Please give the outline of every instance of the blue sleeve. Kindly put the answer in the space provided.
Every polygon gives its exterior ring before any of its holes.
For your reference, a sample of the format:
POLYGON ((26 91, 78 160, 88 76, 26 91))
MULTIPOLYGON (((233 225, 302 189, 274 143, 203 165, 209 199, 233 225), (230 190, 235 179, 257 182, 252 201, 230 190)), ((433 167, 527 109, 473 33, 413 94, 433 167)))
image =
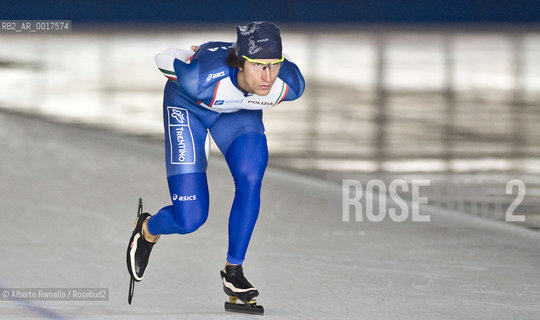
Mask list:
POLYGON ((204 101, 209 104, 213 96, 215 88, 219 80, 229 76, 230 69, 226 62, 226 57, 231 44, 223 42, 209 42, 202 45, 199 49, 193 56, 189 64, 177 59, 174 62, 174 71, 178 79, 178 84, 183 92, 193 99, 204 101))
POLYGON ((303 93, 305 89, 305 81, 297 65, 287 60, 285 60, 280 70, 279 74, 279 78, 285 82, 289 87, 288 91, 285 98, 282 100, 287 101, 295 100, 300 97, 303 93))
POLYGON ((198 82, 199 64, 198 60, 193 60, 188 64, 180 60, 176 59, 174 62, 174 70, 177 77, 178 86, 180 87, 182 91, 186 93, 189 97, 196 98, 198 95, 198 82))

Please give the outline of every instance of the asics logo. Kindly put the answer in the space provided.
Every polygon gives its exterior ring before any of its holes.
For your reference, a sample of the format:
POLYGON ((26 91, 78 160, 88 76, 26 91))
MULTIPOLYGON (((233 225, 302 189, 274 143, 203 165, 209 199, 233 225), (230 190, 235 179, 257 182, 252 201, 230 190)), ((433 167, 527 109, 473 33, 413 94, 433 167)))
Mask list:
POLYGON ((173 194, 172 196, 172 200, 175 201, 193 201, 197 199, 195 195, 182 196, 182 195, 173 194))
POLYGON ((225 72, 223 71, 221 71, 221 72, 213 74, 209 74, 206 80, 207 82, 213 79, 223 76, 225 76, 225 72))

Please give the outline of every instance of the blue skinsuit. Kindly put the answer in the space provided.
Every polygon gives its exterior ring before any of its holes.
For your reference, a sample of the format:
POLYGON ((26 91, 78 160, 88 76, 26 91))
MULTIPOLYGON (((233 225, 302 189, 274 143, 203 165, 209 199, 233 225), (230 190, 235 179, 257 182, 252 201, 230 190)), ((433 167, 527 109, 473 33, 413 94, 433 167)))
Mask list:
POLYGON ((165 136, 165 154, 167 175, 172 204, 163 208, 149 219, 148 227, 151 234, 191 233, 200 227, 207 220, 209 205, 209 196, 206 173, 207 162, 205 144, 208 131, 224 156, 234 179, 236 191, 229 219, 229 243, 227 261, 233 264, 243 263, 251 235, 259 213, 261 184, 268 159, 267 143, 262 120, 262 109, 272 107, 282 102, 297 99, 304 92, 304 80, 296 65, 286 59, 268 96, 249 94, 240 89, 236 81, 238 70, 227 65, 225 60, 233 43, 219 42, 209 42, 200 47, 197 52, 171 49, 160 53, 155 57, 158 67, 168 79, 164 90, 163 113, 165 136))

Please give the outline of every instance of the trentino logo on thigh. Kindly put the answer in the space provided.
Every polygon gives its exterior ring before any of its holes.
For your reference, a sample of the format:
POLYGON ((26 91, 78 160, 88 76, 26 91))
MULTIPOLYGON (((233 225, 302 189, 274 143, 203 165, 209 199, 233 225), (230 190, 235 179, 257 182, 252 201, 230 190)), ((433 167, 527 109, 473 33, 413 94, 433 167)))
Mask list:
POLYGON ((168 115, 168 124, 171 158, 171 164, 195 164, 195 154, 193 137, 189 123, 189 114, 187 109, 176 107, 171 107, 167 107, 168 115))

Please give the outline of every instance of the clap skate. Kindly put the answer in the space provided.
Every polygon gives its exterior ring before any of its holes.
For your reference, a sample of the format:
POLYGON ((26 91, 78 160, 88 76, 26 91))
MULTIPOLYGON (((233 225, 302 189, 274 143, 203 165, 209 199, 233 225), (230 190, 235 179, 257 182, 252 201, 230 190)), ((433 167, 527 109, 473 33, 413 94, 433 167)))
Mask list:
POLYGON ((151 216, 149 213, 143 213, 142 199, 139 199, 137 218, 135 223, 135 227, 130 238, 127 250, 126 257, 127 267, 131 277, 128 296, 128 303, 131 304, 134 291, 135 282, 139 282, 143 279, 144 273, 149 261, 150 254, 155 242, 150 242, 145 240, 143 234, 143 224, 147 218, 151 216))
POLYGON ((259 294, 256 288, 252 286, 243 274, 243 270, 241 265, 228 265, 226 268, 226 272, 220 271, 223 282, 223 287, 224 291, 229 297, 229 301, 224 304, 226 311, 263 315, 264 314, 264 310, 263 306, 257 304, 254 298, 259 294), (238 302, 239 299, 241 303, 238 302))

